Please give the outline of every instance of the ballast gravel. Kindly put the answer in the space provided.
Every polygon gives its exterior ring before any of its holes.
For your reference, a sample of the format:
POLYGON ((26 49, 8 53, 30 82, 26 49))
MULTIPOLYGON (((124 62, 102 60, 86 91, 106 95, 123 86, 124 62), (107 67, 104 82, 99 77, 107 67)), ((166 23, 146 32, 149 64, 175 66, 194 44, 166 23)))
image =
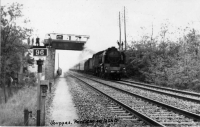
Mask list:
MULTIPOLYGON (((79 120, 96 120, 113 119, 115 118, 115 114, 112 113, 107 107, 111 102, 103 96, 91 89, 83 83, 76 79, 68 76, 67 75, 66 79, 68 83, 69 87, 69 89, 73 98, 73 101, 76 107, 78 116, 79 116, 79 120)), ((81 124, 81 127, 94 127, 92 126, 101 127, 134 127, 134 123, 127 123, 124 121, 119 120, 118 122, 114 123, 95 123, 87 125, 88 124, 81 124)))
POLYGON ((91 78, 98 81, 105 83, 118 88, 128 91, 132 93, 135 93, 139 95, 144 96, 151 99, 171 105, 187 111, 194 113, 199 115, 200 113, 200 104, 198 103, 193 102, 177 98, 162 94, 154 92, 147 90, 145 90, 129 86, 113 82, 100 79, 92 77, 89 78, 91 78))
POLYGON ((92 84, 92 86, 96 87, 102 91, 106 92, 106 93, 120 101, 130 106, 143 114, 145 114, 150 117, 151 117, 157 121, 163 123, 163 124, 167 124, 166 126, 170 126, 172 125, 168 125, 169 122, 173 122, 171 124, 174 126, 176 126, 177 123, 183 123, 181 126, 185 126, 184 124, 185 122, 186 124, 186 126, 197 126, 199 125, 199 123, 195 123, 192 119, 188 119, 182 115, 179 115, 175 113, 154 105, 144 102, 146 101, 141 101, 140 103, 140 99, 134 99, 136 98, 119 92, 116 92, 118 91, 111 88, 105 86, 95 82, 88 79, 80 78, 87 82, 91 84, 92 84), (179 119, 174 119, 174 118, 178 118, 179 119), (162 118, 165 117, 164 119, 162 118))

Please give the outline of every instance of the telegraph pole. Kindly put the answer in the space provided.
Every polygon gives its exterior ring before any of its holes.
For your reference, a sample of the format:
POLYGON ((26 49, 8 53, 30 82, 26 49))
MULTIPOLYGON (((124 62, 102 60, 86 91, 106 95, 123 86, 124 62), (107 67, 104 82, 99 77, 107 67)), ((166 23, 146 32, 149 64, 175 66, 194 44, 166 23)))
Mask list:
MULTIPOLYGON (((2 79, 1 74, 2 74, 1 69, 1 63, 2 65, 1 56, 1 50, 2 52, 1 47, 1 32, 0 35, 0 79, 2 79)), ((1 31, 1 10, 0 12, 0 33, 1 31)), ((1 0, 0 2, 0 9, 1 7, 1 0)), ((1 82, 1 81, 0 80, 0 82, 1 82)))
POLYGON ((119 32, 120 37, 119 35, 119 41, 121 47, 121 29, 120 16, 120 11, 119 13, 119 30, 120 34, 119 32))
POLYGON ((125 52, 127 47, 126 36, 126 27, 125 14, 125 5, 124 8, 124 27, 125 39, 125 43, 124 41, 125 45, 125 52))

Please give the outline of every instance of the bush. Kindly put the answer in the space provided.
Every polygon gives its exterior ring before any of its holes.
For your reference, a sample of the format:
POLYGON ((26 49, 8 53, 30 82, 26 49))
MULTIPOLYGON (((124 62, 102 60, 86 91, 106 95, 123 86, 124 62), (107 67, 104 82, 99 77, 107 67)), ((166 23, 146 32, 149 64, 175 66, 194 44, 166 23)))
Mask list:
MULTIPOLYGON (((132 42, 132 44, 126 52, 127 60, 127 72, 130 77, 134 76, 141 80, 140 81, 152 83, 159 85, 179 88, 184 89, 188 89, 199 88, 199 84, 200 72, 200 51, 199 53, 200 45, 199 43, 200 35, 193 29, 177 42, 170 41, 166 39, 161 41, 153 39, 149 40, 147 39, 151 37, 142 38, 142 40, 137 42, 132 42)), ((160 35, 163 39, 165 36, 160 35)))
POLYGON ((200 83, 197 84, 196 83, 192 89, 197 92, 199 92, 200 90, 200 83))

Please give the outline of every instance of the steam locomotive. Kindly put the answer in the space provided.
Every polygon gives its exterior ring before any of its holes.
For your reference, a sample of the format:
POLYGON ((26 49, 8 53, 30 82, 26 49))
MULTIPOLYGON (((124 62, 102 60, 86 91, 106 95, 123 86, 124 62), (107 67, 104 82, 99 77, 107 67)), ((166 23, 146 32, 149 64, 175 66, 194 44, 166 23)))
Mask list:
MULTIPOLYGON (((82 69, 86 72, 89 72, 94 74, 95 75, 100 77, 105 78, 120 80, 122 75, 125 75, 126 71, 125 64, 125 55, 123 51, 117 51, 119 50, 114 47, 112 47, 105 50, 99 52, 95 54, 94 54, 92 58, 90 58, 84 62, 84 69, 82 69)), ((80 63, 79 65, 79 71, 80 69, 80 63)))

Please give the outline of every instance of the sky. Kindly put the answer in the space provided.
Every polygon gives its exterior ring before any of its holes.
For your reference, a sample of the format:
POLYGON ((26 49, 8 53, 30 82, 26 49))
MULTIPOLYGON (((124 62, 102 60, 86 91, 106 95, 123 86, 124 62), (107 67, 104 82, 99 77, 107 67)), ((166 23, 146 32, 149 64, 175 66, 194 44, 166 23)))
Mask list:
MULTIPOLYGON (((68 34, 76 34, 87 35, 91 36, 85 46, 88 50, 96 52, 107 48, 113 46, 117 47, 117 40, 119 40, 119 11, 121 16, 121 25, 122 41, 124 41, 124 24, 123 20, 124 16, 124 6, 126 11, 126 24, 127 42, 129 43, 134 40, 140 39, 144 35, 151 35, 153 26, 153 36, 157 36, 161 28, 162 24, 168 24, 171 31, 174 32, 179 28, 183 29, 187 27, 195 28, 196 30, 200 30, 200 7, 199 9, 200 1, 198 0, 1 0, 1 4, 5 5, 8 3, 18 2, 24 5, 22 12, 24 16, 30 19, 30 25, 34 30, 33 37, 39 36, 42 40, 45 36, 45 34, 53 32, 68 34)), ((71 51, 58 51, 57 49, 56 54, 56 60, 59 52, 60 60, 60 66, 63 70, 67 70, 71 66, 79 61, 87 58, 92 56, 89 52, 71 51)), ((56 61, 56 67, 58 66, 56 61)))

